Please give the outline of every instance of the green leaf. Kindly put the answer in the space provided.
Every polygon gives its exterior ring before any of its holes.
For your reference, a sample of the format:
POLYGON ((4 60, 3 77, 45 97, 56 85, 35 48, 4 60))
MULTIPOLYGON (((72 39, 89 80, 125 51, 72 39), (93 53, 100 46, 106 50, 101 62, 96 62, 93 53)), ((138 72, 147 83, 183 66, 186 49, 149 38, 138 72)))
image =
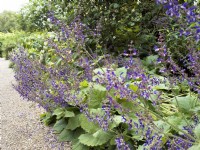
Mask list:
POLYGON ((167 117, 168 122, 172 124, 177 126, 180 125, 180 124, 182 120, 183 119, 179 116, 171 116, 167 117))
POLYGON ((67 118, 70 117, 74 117, 75 116, 74 112, 70 111, 65 110, 67 111, 65 111, 65 116, 63 116, 67 118))
POLYGON ((184 97, 175 97, 172 102, 174 104, 179 107, 179 109, 183 110, 181 111, 186 111, 187 112, 191 110, 191 109, 195 107, 196 101, 196 97, 188 95, 184 97))
POLYGON ((129 87, 132 91, 136 92, 138 90, 138 86, 134 85, 135 84, 130 84, 129 87))
POLYGON ((56 115, 56 119, 58 120, 62 118, 64 115, 64 109, 62 108, 58 108, 54 110, 53 115, 56 115))
POLYGON ((199 124, 195 127, 194 132, 195 136, 199 139, 200 139, 200 124, 199 124))
POLYGON ((144 150, 146 148, 142 145, 140 145, 137 150, 144 150))
POLYGON ((79 137, 80 143, 81 143, 88 146, 97 146, 102 145, 109 141, 113 136, 111 133, 106 132, 102 130, 98 130, 97 132, 92 135, 93 134, 86 133, 88 134, 83 134, 79 137))
POLYGON ((198 145, 194 145, 187 150, 200 150, 200 142, 198 145))
POLYGON ((65 129, 59 134, 58 139, 60 142, 65 141, 69 141, 73 140, 73 131, 65 129))
POLYGON ((67 122, 64 118, 62 119, 57 121, 53 127, 54 130, 58 133, 59 133, 66 127, 67 123, 67 122))
POLYGON ((72 142, 72 144, 76 143, 78 139, 78 138, 81 134, 85 133, 83 129, 79 128, 76 128, 78 129, 71 131, 73 130, 69 130, 65 128, 59 135, 58 137, 59 141, 68 141, 72 142))
POLYGON ((170 88, 164 84, 160 84, 155 86, 154 85, 153 89, 158 90, 169 90, 170 88))
POLYGON ((161 128, 161 132, 162 131, 165 133, 169 132, 170 128, 170 125, 165 122, 161 120, 157 120, 159 121, 154 121, 154 123, 160 130, 161 128))
POLYGON ((66 129, 74 130, 75 129, 80 126, 79 116, 81 115, 75 115, 77 116, 70 118, 68 121, 68 125, 67 123, 66 129))
POLYGON ((87 88, 89 85, 87 80, 83 80, 85 81, 80 82, 80 88, 87 88))
POLYGON ((82 114, 81 114, 79 118, 81 126, 85 131, 89 133, 93 133, 97 131, 99 129, 98 125, 94 124, 93 122, 89 122, 86 116, 82 114))
POLYGON ((121 77, 125 78, 127 74, 127 69, 124 67, 120 67, 122 68, 117 68, 115 72, 115 73, 117 77, 121 77))
POLYGON ((43 123, 47 126, 54 122, 55 120, 56 122, 56 117, 51 114, 51 113, 48 112, 40 115, 40 120, 41 118, 42 122, 45 122, 43 123))
MULTIPOLYGON (((92 88, 89 92, 88 99, 89 103, 88 101, 88 107, 91 108, 97 108, 101 107, 102 100, 103 101, 106 97, 106 92, 102 86, 102 88, 98 89, 94 87, 95 88, 92 88), (103 91, 102 89, 103 88, 103 91)), ((96 86, 98 86, 97 84, 96 86)))
POLYGON ((115 136, 113 136, 110 140, 109 144, 112 145, 116 145, 115 139, 117 138, 116 134, 115 136))
POLYGON ((122 122, 124 122, 122 120, 122 116, 118 115, 115 115, 113 119, 113 121, 110 125, 110 129, 112 129, 116 127, 122 122))
POLYGON ((89 150, 89 147, 85 145, 83 145, 83 144, 79 142, 79 141, 78 139, 76 143, 72 145, 72 150, 89 150))
MULTIPOLYGON (((168 122, 172 124, 172 125, 177 127, 182 130, 183 130, 184 126, 187 126, 188 125, 185 119, 184 120, 182 116, 174 116, 176 115, 168 117, 167 118, 168 122)), ((179 131, 179 135, 180 133, 182 136, 183 133, 179 131)), ((173 128, 172 126, 171 128, 173 128)))
POLYGON ((106 91, 106 88, 103 86, 99 84, 98 84, 94 83, 96 84, 92 84, 89 86, 96 90, 98 90, 104 92, 106 91))

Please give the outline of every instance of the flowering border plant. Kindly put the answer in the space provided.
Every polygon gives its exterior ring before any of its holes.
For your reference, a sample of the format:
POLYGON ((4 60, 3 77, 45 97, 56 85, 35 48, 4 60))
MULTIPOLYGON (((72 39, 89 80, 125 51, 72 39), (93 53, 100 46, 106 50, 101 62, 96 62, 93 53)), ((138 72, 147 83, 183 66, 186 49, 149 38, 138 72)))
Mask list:
MULTIPOLYGON (((121 150, 138 149, 198 149, 200 146, 200 126, 199 122, 200 112, 200 102, 199 69, 198 71, 200 52, 196 49, 198 46, 198 27, 194 26, 190 27, 190 35, 188 39, 186 31, 182 31, 187 24, 182 25, 178 39, 183 37, 190 44, 186 47, 187 59, 186 68, 180 66, 172 54, 173 50, 169 44, 170 36, 161 36, 166 34, 161 31, 157 47, 155 46, 156 56, 150 56, 141 61, 137 56, 137 50, 131 47, 128 51, 129 58, 119 62, 110 55, 97 56, 94 52, 90 52, 85 41, 89 35, 95 38, 96 34, 92 31, 88 32, 89 28, 80 22, 79 15, 70 25, 66 25, 59 20, 55 18, 51 11, 49 20, 60 29, 54 37, 49 39, 46 43, 50 50, 50 55, 46 56, 46 62, 42 63, 36 58, 29 57, 29 53, 23 48, 19 48, 13 55, 12 60, 15 64, 15 69, 16 73, 15 77, 18 83, 15 87, 18 92, 25 98, 31 101, 35 101, 48 111, 40 117, 47 125, 52 124, 55 131, 61 141, 72 141, 72 148, 76 150, 91 149, 117 149, 121 150), (151 66, 159 69, 159 73, 152 72, 148 67, 151 66), (188 75, 187 69, 192 73, 188 75), (120 64, 119 68, 116 64, 120 64)), ((188 7, 187 4, 180 5, 177 1, 163 1, 159 0, 158 2, 166 6, 167 12, 175 21, 184 20, 197 24, 195 20, 181 15, 190 13, 196 17, 194 9, 188 7)))

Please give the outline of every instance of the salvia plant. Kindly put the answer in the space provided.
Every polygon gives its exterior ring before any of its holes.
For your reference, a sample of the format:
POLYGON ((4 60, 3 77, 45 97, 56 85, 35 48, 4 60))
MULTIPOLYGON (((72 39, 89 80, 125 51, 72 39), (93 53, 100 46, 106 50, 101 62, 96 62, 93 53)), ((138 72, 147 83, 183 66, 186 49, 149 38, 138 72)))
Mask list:
POLYGON ((200 126, 199 121, 200 113, 200 84, 199 79, 200 75, 199 68, 200 64, 199 37, 199 15, 196 8, 186 3, 180 4, 175 0, 157 0, 158 5, 162 4, 169 18, 170 24, 174 22, 174 26, 168 26, 168 29, 160 31, 157 44, 155 48, 156 55, 152 55, 141 61, 137 56, 138 53, 131 42, 128 50, 121 56, 130 56, 127 58, 117 59, 108 54, 99 56, 89 49, 85 41, 90 37, 97 38, 98 35, 81 22, 78 15, 70 25, 65 24, 54 16, 53 12, 49 12, 49 19, 58 29, 54 35, 46 41, 49 51, 45 57, 44 62, 38 57, 33 58, 22 46, 12 54, 12 60, 15 64, 15 77, 17 81, 15 88, 25 99, 36 102, 48 111, 41 115, 43 122, 48 125, 52 124, 55 131, 58 135, 59 141, 72 141, 72 148, 76 150, 91 149, 117 149, 121 150, 140 149, 149 149, 153 150, 162 149, 187 149, 196 150, 200 149, 200 126), (184 48, 184 55, 180 55, 178 59, 175 56, 175 45, 170 45, 172 37, 176 43, 181 39, 188 44, 184 47, 182 44, 180 50, 184 48))

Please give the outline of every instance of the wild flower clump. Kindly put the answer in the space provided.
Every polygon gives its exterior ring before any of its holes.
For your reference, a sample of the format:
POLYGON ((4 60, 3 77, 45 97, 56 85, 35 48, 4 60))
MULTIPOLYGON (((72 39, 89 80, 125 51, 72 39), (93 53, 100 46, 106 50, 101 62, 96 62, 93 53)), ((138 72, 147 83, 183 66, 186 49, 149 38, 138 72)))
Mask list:
POLYGON ((158 48, 156 45, 155 50, 159 53, 160 57, 158 61, 160 63, 162 63, 168 65, 168 67, 164 66, 161 72, 168 71, 170 70, 171 72, 176 73, 180 75, 182 79, 186 79, 193 90, 196 90, 199 94, 199 88, 200 84, 199 79, 200 74, 199 70, 200 60, 199 42, 200 38, 200 25, 199 18, 200 20, 200 15, 196 6, 191 6, 186 2, 182 4, 179 4, 177 0, 167 1, 161 0, 157 0, 157 3, 162 4, 166 10, 166 14, 170 16, 172 21, 175 22, 175 27, 172 26, 173 29, 169 29, 175 34, 165 36, 164 38, 161 34, 158 40, 158 48), (176 45, 175 44, 176 48, 171 45, 174 43, 168 42, 171 38, 176 45), (177 43, 176 43, 180 38, 181 42, 177 43), (183 49, 179 49, 182 45, 183 49), (180 50, 176 53, 177 49, 180 50), (176 35, 176 38, 172 37, 176 35))
MULTIPOLYGON (((26 99, 36 102, 49 111, 53 113, 57 120, 54 126, 56 130, 60 133, 61 138, 67 137, 71 132, 80 131, 78 135, 78 142, 83 146, 102 146, 103 148, 114 147, 120 150, 139 149, 187 149, 193 146, 198 146, 199 132, 199 108, 200 104, 199 99, 200 90, 199 85, 199 70, 197 69, 199 65, 199 52, 195 49, 198 39, 197 28, 191 27, 191 34, 190 41, 194 39, 188 48, 187 55, 187 68, 192 72, 192 76, 188 76, 184 69, 177 65, 165 40, 158 39, 158 45, 155 49, 159 56, 157 62, 162 65, 160 74, 150 74, 143 65, 141 60, 134 57, 138 54, 136 49, 130 49, 130 58, 123 60, 118 68, 119 61, 109 55, 98 56, 89 51, 85 42, 88 36, 97 36, 87 27, 81 23, 78 16, 70 25, 66 25, 54 17, 51 11, 49 18, 51 22, 60 28, 56 37, 57 40, 53 39, 48 40, 49 49, 53 50, 47 60, 45 65, 36 59, 32 59, 25 50, 21 48, 13 54, 12 61, 15 63, 16 79, 18 83, 15 87, 18 92, 26 99), (110 140, 110 145, 106 143, 110 140)), ((177 1, 158 1, 158 3, 164 4, 167 9, 167 14, 174 17, 177 22, 183 13, 191 13, 193 16, 193 10, 187 9, 187 4, 179 5, 177 1)), ((189 24, 196 19, 186 18, 189 24)))

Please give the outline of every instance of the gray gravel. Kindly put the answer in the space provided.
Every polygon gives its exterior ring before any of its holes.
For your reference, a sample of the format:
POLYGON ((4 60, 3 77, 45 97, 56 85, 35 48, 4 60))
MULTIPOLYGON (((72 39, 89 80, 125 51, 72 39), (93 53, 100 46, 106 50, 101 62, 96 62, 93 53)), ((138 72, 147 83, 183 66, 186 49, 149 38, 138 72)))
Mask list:
POLYGON ((13 88, 11 84, 15 83, 14 74, 12 70, 8 68, 9 62, 0 57, 0 150, 59 150, 70 150, 70 143, 59 143, 56 138, 56 137, 53 133, 52 129, 43 125, 40 121, 39 117, 41 113, 46 112, 41 108, 39 108, 36 104, 32 102, 28 102, 22 98, 20 96, 13 88))

